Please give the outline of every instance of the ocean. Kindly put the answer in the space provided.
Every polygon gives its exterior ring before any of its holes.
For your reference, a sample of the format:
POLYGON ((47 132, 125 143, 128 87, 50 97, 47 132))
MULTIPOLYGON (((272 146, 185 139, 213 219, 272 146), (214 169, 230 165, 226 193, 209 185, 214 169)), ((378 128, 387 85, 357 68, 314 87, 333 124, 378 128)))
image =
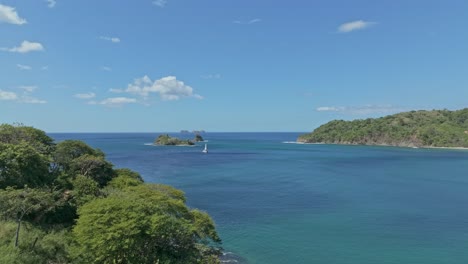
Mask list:
MULTIPOLYGON (((69 139, 79 139, 104 151, 111 162, 118 168, 127 167, 140 173, 146 182, 169 184, 186 192, 188 205, 208 212, 214 218, 226 252, 223 261, 232 263, 267 264, 419 264, 468 264, 468 151, 435 149, 417 149, 367 146, 316 145, 292 144, 300 133, 206 133, 202 135, 207 142, 209 154, 201 153, 205 143, 200 143, 191 147, 150 145, 159 133, 88 133, 74 134, 49 134, 58 141, 69 139)), ((188 138, 193 134, 169 133, 174 136, 188 138)))

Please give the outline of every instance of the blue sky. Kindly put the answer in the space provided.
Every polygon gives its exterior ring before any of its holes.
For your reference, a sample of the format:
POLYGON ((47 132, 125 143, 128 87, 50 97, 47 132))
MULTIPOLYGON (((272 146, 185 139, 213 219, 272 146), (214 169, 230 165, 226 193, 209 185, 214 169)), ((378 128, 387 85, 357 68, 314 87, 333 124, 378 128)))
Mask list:
POLYGON ((52 132, 147 132, 204 129, 208 131, 309 131, 330 120, 374 117, 412 109, 456 109, 468 107, 468 0, 433 1, 429 0, 355 1, 344 0, 300 1, 205 0, 193 1, 171 0, 74 1, 68 0, 0 0, 0 123, 19 122, 52 132))

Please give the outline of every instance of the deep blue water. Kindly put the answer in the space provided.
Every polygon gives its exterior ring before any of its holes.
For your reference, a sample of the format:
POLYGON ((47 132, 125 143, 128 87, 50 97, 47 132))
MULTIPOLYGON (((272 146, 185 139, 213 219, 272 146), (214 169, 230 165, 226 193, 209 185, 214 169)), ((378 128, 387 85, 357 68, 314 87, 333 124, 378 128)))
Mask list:
MULTIPOLYGON (((170 184, 185 191, 189 205, 206 211, 214 218, 225 249, 241 263, 282 264, 286 263, 353 264, 441 264, 468 264, 468 151, 458 151, 356 146, 287 144, 282 142, 295 140, 300 133, 207 133, 203 135, 208 142, 209 154, 201 154, 204 143, 193 147, 168 147, 144 145, 152 142, 158 134, 136 133, 132 134, 51 134, 56 140, 79 139, 103 150, 116 167, 127 167, 139 172, 147 182, 170 184)), ((174 136, 184 136, 174 132, 174 136)))

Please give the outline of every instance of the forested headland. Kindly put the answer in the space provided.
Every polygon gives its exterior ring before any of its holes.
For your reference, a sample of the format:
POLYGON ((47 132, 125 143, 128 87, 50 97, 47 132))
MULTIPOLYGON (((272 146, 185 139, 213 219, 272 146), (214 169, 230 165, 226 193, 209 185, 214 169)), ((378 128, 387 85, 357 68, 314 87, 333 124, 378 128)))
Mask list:
POLYGON ((404 112, 379 118, 372 118, 349 121, 339 120, 335 120, 327 123, 319 127, 310 133, 299 136, 297 142, 312 143, 346 144, 367 145, 382 145, 408 147, 468 147, 468 108, 455 111, 444 110, 416 111, 404 112))
POLYGON ((57 143, 44 132, 29 126, 2 124, 0 128, 0 263, 32 263, 36 264, 85 263, 219 263, 221 241, 216 231, 214 223, 208 214, 199 210, 188 208, 183 192, 166 185, 145 183, 139 174, 129 169, 116 169, 105 157, 102 151, 95 149, 80 141, 68 140, 57 143))

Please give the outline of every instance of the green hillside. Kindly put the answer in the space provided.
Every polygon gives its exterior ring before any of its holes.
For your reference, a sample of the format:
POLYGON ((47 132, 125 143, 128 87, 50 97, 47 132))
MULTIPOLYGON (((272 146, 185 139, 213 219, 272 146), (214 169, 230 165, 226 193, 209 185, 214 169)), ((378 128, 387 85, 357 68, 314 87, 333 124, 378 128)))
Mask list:
POLYGON ((415 147, 468 147, 468 108, 455 111, 444 110, 416 111, 404 112, 379 118, 372 118, 349 121, 339 120, 335 120, 327 123, 314 130, 313 132, 299 136, 297 142, 312 143, 357 144, 368 145, 381 145, 415 147))

